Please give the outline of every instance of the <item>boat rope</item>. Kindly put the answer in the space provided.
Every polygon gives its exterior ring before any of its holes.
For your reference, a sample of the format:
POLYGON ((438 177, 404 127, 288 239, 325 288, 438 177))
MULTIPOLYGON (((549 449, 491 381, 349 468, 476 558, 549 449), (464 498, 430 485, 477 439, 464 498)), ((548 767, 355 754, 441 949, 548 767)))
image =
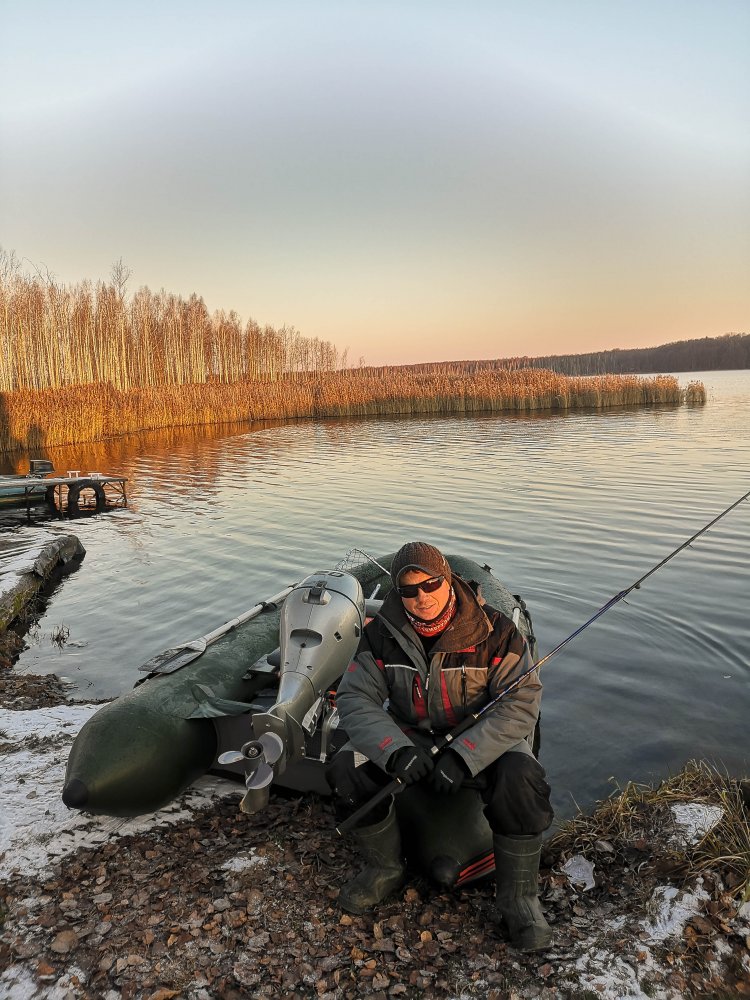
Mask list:
MULTIPOLYGON (((480 709, 468 715, 449 732, 440 738, 431 749, 432 755, 437 756, 457 738, 478 721, 480 717, 489 711, 594 622, 633 591, 639 589, 643 582, 651 576, 739 505, 750 498, 750 491, 748 491, 650 569, 629 586, 612 597, 585 622, 550 651, 507 685, 492 699, 480 709)), ((394 779, 338 826, 336 831, 342 834, 353 827, 379 803, 389 795, 399 792, 405 787, 399 779, 394 779)))

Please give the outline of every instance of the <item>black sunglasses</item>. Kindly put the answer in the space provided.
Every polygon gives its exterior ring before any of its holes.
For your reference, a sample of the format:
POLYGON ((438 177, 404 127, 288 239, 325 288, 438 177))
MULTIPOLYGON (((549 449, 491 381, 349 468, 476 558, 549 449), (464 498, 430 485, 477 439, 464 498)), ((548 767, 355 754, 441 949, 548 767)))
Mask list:
POLYGON ((415 598, 420 590, 426 593, 431 593, 437 590, 442 584, 445 578, 441 575, 423 581, 415 584, 408 584, 396 587, 396 590, 401 597, 408 598, 415 598))

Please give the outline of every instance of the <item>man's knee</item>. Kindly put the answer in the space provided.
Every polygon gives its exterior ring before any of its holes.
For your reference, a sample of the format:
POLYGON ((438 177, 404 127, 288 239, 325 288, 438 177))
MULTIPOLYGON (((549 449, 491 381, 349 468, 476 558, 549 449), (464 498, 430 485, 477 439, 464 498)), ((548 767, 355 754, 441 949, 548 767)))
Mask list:
MULTIPOLYGON (((369 761, 357 765, 354 751, 341 748, 326 766, 325 773, 326 779, 335 797, 335 806, 337 818, 342 818, 375 795, 388 780, 387 775, 369 761)), ((372 817, 368 815, 367 822, 374 822, 373 817, 377 818, 377 813, 373 812, 372 817)))
POLYGON ((358 778, 354 752, 343 749, 334 755, 330 762, 326 765, 325 776, 328 784, 336 798, 352 806, 357 804, 363 797, 362 791, 360 787, 361 783, 358 778))
POLYGON ((554 815, 550 802, 550 787, 546 780, 545 771, 535 758, 528 754, 509 752, 500 757, 489 770, 490 785, 485 796, 486 805, 485 813, 494 832, 509 836, 538 835, 549 827, 554 815))

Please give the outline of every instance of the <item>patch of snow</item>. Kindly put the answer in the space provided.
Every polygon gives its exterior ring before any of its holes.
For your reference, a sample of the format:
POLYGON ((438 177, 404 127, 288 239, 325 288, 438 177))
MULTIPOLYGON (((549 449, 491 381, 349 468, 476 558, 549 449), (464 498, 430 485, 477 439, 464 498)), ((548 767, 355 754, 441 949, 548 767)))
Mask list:
POLYGON ((168 806, 155 813, 130 819, 95 816, 68 810, 62 802, 61 796, 69 748, 82 725, 101 705, 61 705, 27 712, 0 710, 0 730, 4 740, 17 745, 6 749, 0 777, 0 800, 4 803, 0 818, 0 877, 6 877, 12 873, 31 874, 43 873, 53 860, 69 854, 84 846, 94 846, 115 837, 144 832, 152 828, 189 818, 195 809, 205 806, 218 796, 238 792, 238 784, 219 777, 205 776, 168 806), (34 746, 25 745, 25 740, 34 737, 34 746))
POLYGON ((5 1000, 28 1000, 32 997, 42 1000, 72 1000, 86 995, 85 984, 88 978, 83 971, 74 966, 69 968, 53 983, 46 985, 40 985, 30 966, 26 964, 8 966, 0 976, 0 996, 5 1000))
POLYGON ((640 922, 652 943, 661 943, 669 937, 681 932, 688 920, 693 916, 701 912, 704 903, 710 899, 709 895, 702 887, 702 880, 698 881, 695 893, 680 890, 672 886, 657 886, 648 907, 654 912, 653 918, 640 922))
POLYGON ((572 885, 581 885, 584 891, 586 891, 595 887, 595 882, 593 874, 594 865, 581 855, 576 855, 571 858, 562 866, 562 870, 567 876, 572 885))
POLYGON ((29 967, 25 965, 11 965, 0 976, 0 995, 6 1000, 27 1000, 31 997, 46 996, 46 989, 43 993, 39 993, 39 986, 29 967))
POLYGON ((254 849, 248 854, 237 855, 231 858, 221 865, 222 870, 234 873, 240 873, 251 867, 258 865, 262 865, 268 863, 266 858, 255 854, 254 849))
POLYGON ((730 944, 723 938, 717 935, 712 944, 714 952, 720 956, 727 956, 732 954, 733 950, 730 944))
POLYGON ((69 735, 63 730, 70 730, 71 740, 89 718, 101 705, 63 705, 28 711, 16 711, 0 709, 0 731, 6 734, 6 739, 20 743, 27 737, 34 737, 42 739, 51 739, 60 735, 69 735))
POLYGON ((582 988, 590 988, 603 1000, 668 1000, 669 994, 649 982, 647 993, 640 981, 645 978, 651 965, 648 949, 641 949, 645 955, 644 963, 628 963, 618 956, 606 951, 600 950, 593 951, 581 956, 574 965, 579 977, 579 983, 582 988), (641 977, 638 970, 642 970, 641 977))
POLYGON ((4 545, 4 558, 0 559, 0 597, 14 588, 18 582, 18 576, 33 572, 35 562, 47 544, 58 539, 60 535, 44 529, 21 529, 14 533, 11 544, 4 545))
POLYGON ((696 844, 723 818, 724 811, 721 807, 698 803, 682 803, 671 806, 671 810, 677 830, 670 841, 684 847, 696 844))

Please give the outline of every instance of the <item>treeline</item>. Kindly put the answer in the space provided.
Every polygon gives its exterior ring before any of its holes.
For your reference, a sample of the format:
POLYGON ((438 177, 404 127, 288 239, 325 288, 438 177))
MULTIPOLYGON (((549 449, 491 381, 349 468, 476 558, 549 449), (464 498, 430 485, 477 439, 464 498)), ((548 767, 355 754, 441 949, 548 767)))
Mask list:
POLYGON ((674 342, 652 348, 618 349, 589 353, 532 357, 527 356, 490 360, 444 362, 405 366, 417 374, 436 370, 456 374, 498 369, 540 368, 574 376, 610 374, 667 373, 750 368, 750 334, 729 333, 721 336, 674 342))
POLYGON ((521 365, 550 369, 569 375, 584 375, 610 373, 646 373, 691 372, 714 370, 745 369, 750 368, 750 334, 729 333, 722 336, 674 342, 650 348, 630 349, 616 349, 585 354, 548 356, 531 359, 521 359, 521 365))
POLYGON ((265 380, 331 371, 346 367, 348 357, 329 342, 303 336, 292 327, 275 328, 242 321, 234 311, 209 313, 203 299, 194 294, 187 299, 162 291, 155 293, 144 287, 128 298, 125 288, 128 274, 121 264, 115 265, 111 282, 83 282, 69 287, 58 283, 50 276, 22 274, 14 255, 0 252, 0 391, 49 390, 84 384, 105 384, 122 391, 177 385, 265 380))

